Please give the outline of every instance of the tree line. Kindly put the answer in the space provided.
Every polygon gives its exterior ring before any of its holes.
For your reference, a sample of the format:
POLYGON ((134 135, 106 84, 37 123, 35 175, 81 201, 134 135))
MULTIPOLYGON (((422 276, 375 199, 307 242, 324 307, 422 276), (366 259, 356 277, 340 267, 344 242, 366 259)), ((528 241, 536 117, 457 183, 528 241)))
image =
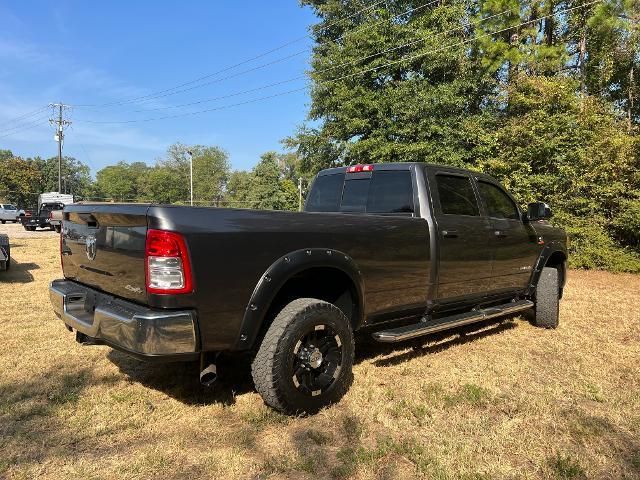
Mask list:
MULTIPOLYGON (((77 200, 109 202, 144 202, 182 204, 190 204, 190 163, 193 158, 193 197, 195 205, 208 206, 287 210, 297 210, 299 206, 298 180, 301 175, 298 157, 292 153, 268 152, 262 155, 255 167, 248 171, 232 171, 228 155, 224 150, 216 146, 189 146, 177 143, 168 147, 166 154, 151 167, 143 162, 121 162, 101 168, 92 179, 88 165, 71 157, 62 157, 62 192, 74 194, 77 200)), ((14 203, 23 208, 36 208, 38 193, 58 190, 58 158, 54 157, 46 159, 14 156, 9 150, 0 150, 0 200, 14 203)))

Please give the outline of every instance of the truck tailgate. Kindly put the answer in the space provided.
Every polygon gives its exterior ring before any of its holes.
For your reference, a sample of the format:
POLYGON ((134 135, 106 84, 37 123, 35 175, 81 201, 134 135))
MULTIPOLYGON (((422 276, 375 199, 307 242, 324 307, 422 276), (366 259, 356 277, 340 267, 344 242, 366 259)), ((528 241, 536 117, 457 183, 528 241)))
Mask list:
POLYGON ((62 264, 65 277, 114 295, 142 303, 146 301, 145 276, 145 245, 148 205, 137 204, 133 205, 121 204, 96 205, 88 204, 76 204, 65 207, 62 235, 62 264))

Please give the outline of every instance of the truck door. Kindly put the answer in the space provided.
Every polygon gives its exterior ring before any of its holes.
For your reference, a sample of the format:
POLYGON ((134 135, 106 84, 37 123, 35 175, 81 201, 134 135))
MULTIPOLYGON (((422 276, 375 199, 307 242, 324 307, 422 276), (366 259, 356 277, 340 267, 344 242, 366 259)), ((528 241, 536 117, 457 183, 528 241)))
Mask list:
POLYGON ((469 175, 455 170, 438 170, 429 172, 429 181, 438 235, 438 282, 437 297, 441 300, 461 300, 469 297, 480 296, 488 290, 487 281, 491 274, 492 261, 491 236, 490 238, 491 226, 488 218, 481 216, 477 196, 469 175))
POLYGON ((530 224, 523 222, 522 217, 516 204, 501 186, 487 179, 477 178, 477 184, 484 209, 489 218, 492 230, 491 244, 493 251, 493 263, 491 284, 497 293, 525 289, 531 276, 533 267, 540 251, 535 232, 530 224))

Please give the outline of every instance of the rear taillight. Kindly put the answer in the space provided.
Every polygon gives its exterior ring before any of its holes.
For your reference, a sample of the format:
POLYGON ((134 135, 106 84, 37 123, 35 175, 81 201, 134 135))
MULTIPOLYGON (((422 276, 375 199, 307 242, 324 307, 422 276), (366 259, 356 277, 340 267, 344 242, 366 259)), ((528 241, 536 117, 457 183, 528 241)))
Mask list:
POLYGON ((188 251, 184 237, 179 233, 167 231, 148 229, 146 236, 145 258, 146 272, 146 289, 148 293, 161 294, 174 294, 191 293, 193 289, 192 273, 188 251))

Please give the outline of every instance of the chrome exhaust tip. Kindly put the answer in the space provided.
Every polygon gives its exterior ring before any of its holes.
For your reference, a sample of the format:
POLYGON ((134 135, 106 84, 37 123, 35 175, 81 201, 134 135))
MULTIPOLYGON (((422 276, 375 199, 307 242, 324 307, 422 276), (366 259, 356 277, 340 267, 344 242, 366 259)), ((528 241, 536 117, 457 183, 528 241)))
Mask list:
POLYGON ((208 387, 212 386, 216 382, 217 378, 217 368, 215 363, 211 363, 205 368, 200 372, 200 382, 202 386, 208 387))

